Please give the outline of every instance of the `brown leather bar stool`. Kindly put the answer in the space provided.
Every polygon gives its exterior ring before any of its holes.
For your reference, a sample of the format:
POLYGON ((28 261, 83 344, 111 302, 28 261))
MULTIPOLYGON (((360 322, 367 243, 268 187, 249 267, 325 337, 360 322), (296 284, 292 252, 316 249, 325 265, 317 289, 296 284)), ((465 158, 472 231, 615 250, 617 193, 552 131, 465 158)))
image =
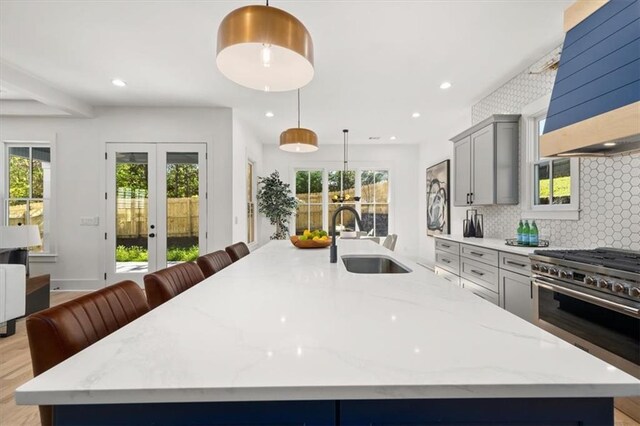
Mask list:
MULTIPOLYGON (((67 302, 33 314, 26 319, 26 326, 34 376, 39 375, 146 313, 149 309, 142 289, 134 281, 124 281, 67 302)), ((53 422, 51 406, 39 406, 42 426, 50 426, 53 422)))
POLYGON ((220 271, 233 263, 230 256, 225 250, 219 250, 214 252, 201 256, 196 261, 201 270, 206 278, 220 271))
POLYGON ((239 242, 229 246, 224 249, 229 255, 233 262, 235 262, 251 253, 247 245, 243 242, 239 242))
POLYGON ((202 281, 205 277, 196 263, 192 262, 186 262, 169 267, 144 276, 145 291, 150 309, 155 309, 155 308, 202 281))

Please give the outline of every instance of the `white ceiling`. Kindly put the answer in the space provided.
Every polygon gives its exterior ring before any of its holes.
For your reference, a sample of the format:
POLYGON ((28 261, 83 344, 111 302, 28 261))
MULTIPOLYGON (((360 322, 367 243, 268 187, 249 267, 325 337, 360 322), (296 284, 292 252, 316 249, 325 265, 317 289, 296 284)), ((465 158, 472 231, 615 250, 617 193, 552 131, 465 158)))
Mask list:
POLYGON ((0 100, 31 100, 31 97, 18 91, 12 89, 8 89, 4 87, 0 86, 0 100))
MULTIPOLYGON (((302 92, 302 126, 317 131, 321 143, 342 143, 342 128, 351 128, 351 142, 368 142, 368 136, 381 136, 380 143, 388 142, 391 135, 397 136, 397 143, 417 143, 427 141, 433 126, 446 126, 454 132, 468 126, 469 106, 562 42, 562 12, 573 0, 375 1, 272 1, 270 5, 287 10, 303 21, 313 37, 315 52, 315 78, 302 92), (445 79, 454 85, 445 92, 438 87, 445 79), (414 110, 423 114, 418 120, 410 117, 414 110)), ((5 1, 0 3, 0 58, 46 80, 54 87, 92 105, 174 106, 229 106, 256 131, 265 143, 277 143, 280 132, 296 123, 296 92, 265 93, 243 88, 225 79, 215 66, 215 47, 217 27, 223 16, 248 1, 5 1), (112 86, 112 78, 121 78, 129 84, 125 89, 112 86), (275 112, 275 117, 268 120, 264 115, 267 110, 275 112)))

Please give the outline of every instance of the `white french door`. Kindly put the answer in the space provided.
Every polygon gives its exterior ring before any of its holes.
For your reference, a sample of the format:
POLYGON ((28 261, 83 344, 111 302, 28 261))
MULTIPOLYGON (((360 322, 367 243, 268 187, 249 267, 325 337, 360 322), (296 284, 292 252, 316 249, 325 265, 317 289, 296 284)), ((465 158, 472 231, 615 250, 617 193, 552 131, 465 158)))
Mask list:
POLYGON ((206 250, 206 143, 185 144, 159 143, 107 143, 106 156, 106 278, 107 285, 126 279, 133 280, 143 286, 143 275, 177 263, 193 260, 206 250))

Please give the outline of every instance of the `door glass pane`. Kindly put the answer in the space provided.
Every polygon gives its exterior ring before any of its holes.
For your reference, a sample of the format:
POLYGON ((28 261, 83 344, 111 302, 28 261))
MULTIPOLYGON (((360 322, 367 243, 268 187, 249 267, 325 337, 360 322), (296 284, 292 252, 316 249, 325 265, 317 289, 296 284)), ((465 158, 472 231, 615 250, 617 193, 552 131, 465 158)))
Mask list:
POLYGON ((8 151, 9 159, 9 198, 26 198, 30 197, 30 155, 28 147, 10 147, 8 151))
POLYGON ((249 162, 247 164, 247 175, 246 179, 247 187, 247 242, 251 243, 255 241, 255 211, 253 199, 253 163, 249 162))
POLYGON ((147 233, 148 207, 148 154, 137 152, 124 152, 116 154, 116 225, 116 254, 116 273, 139 272, 148 272, 148 237, 147 233))
POLYGON ((553 189, 553 204, 571 204, 571 187, 570 164, 570 159, 565 159, 553 160, 553 177, 552 181, 553 189))
POLYGON ((548 162, 535 164, 534 169, 535 194, 534 204, 539 205, 549 204, 550 200, 550 184, 549 167, 550 167, 548 162))
POLYGON ((375 204, 362 204, 361 209, 361 219, 363 227, 363 230, 372 235, 375 233, 374 227, 375 219, 375 204))
POLYGON ((375 207, 375 236, 388 236, 388 216, 389 204, 376 204, 375 207))
POLYGON ((199 255, 199 169, 197 152, 167 152, 166 173, 167 214, 166 257, 168 265, 196 260, 199 255))
POLYGON ((388 171, 375 171, 375 203, 388 203, 389 193, 388 186, 388 182, 389 178, 388 175, 388 171))

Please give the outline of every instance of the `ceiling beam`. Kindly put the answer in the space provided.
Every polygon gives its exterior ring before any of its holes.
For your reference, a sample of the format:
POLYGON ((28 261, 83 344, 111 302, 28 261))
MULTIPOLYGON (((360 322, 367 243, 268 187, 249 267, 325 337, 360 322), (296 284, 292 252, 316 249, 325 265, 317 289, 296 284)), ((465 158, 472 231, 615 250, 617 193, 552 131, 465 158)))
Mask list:
POLYGON ((67 112, 63 111, 44 104, 34 100, 10 100, 2 99, 0 102, 0 116, 33 116, 56 117, 67 117, 72 116, 67 112))
POLYGON ((83 101, 77 99, 53 87, 48 83, 20 69, 14 65, 8 63, 4 60, 0 59, 0 86, 24 94, 37 101, 48 106, 65 112, 74 117, 84 117, 88 118, 93 117, 93 107, 83 101))

